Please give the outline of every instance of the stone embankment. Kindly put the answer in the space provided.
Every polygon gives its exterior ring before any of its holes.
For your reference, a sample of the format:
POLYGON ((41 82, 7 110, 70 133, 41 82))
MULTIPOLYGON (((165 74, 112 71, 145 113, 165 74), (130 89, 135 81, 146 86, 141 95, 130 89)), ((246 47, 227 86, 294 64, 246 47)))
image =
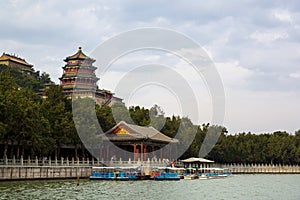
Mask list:
MULTIPOLYGON (((72 158, 71 160, 62 158, 53 160, 49 159, 37 159, 32 160, 29 158, 25 161, 22 157, 20 160, 12 159, 4 159, 0 160, 0 181, 15 180, 27 180, 50 179, 54 179, 87 178, 91 175, 93 166, 103 166, 102 162, 93 160, 81 160, 72 158)), ((213 164, 212 168, 217 167, 226 168, 234 174, 300 174, 300 165, 289 165, 257 164, 213 164)), ((146 161, 117 161, 106 163, 114 167, 127 166, 136 167, 142 164, 144 169, 149 171, 151 167, 159 167, 168 165, 165 161, 150 161, 149 159, 146 161)), ((177 166, 181 164, 176 162, 177 166)))

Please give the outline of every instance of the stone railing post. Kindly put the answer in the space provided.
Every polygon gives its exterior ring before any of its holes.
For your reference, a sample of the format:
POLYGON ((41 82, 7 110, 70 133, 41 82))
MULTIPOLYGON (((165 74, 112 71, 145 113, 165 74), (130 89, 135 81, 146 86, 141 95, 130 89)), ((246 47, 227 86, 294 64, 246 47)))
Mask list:
POLYGON ((69 161, 68 156, 66 160, 66 165, 69 166, 69 161))
POLYGON ((140 158, 138 158, 137 163, 139 166, 141 163, 141 162, 140 158))
POLYGON ((38 159, 36 155, 35 161, 35 165, 38 166, 38 159))
POLYGON ((21 155, 20 161, 20 165, 23 166, 23 155, 21 155))
POLYGON ((51 166, 51 156, 49 156, 48 165, 51 166))
POLYGON ((59 165, 58 164, 57 161, 57 157, 55 155, 55 166, 59 165))
POLYGON ((16 161, 15 156, 13 156, 12 163, 12 165, 16 165, 16 161))
POLYGON ((6 155, 4 155, 4 165, 8 165, 8 160, 6 155))
POLYGON ((28 156, 27 164, 30 165, 31 163, 30 156, 28 156))
POLYGON ((65 158, 61 157, 61 161, 60 165, 63 166, 64 164, 64 159, 65 158))

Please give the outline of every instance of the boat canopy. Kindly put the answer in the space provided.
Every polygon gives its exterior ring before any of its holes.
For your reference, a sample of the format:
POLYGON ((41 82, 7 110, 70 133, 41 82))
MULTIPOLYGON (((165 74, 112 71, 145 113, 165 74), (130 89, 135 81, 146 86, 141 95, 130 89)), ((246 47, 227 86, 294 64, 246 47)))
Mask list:
POLYGON ((190 163, 200 162, 203 163, 213 163, 214 161, 202 158, 190 157, 192 158, 184 159, 186 160, 181 160, 181 162, 190 163))

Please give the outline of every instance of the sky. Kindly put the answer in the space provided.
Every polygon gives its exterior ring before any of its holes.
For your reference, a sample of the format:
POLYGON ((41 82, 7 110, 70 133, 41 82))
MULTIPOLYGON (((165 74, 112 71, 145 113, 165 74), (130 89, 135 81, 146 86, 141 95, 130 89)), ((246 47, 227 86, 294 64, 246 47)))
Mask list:
MULTIPOLYGON (((53 0, 49 1, 12 0, 8 1, 0 1, 0 22, 2 26, 0 33, 0 51, 17 55, 34 65, 35 70, 49 73, 54 82, 59 83, 58 79, 62 74, 63 59, 75 53, 80 45, 87 56, 106 40, 123 32, 146 27, 158 27, 176 31, 189 37, 203 48, 216 67, 223 83, 225 98, 225 112, 224 119, 221 125, 225 126, 231 134, 242 132, 264 133, 281 130, 293 133, 300 128, 300 26, 300 2, 296 0, 281 1, 277 0, 271 1, 262 0, 244 1, 230 0, 222 2, 213 0, 209 1, 192 0, 188 1, 166 1, 162 0, 142 1, 138 0, 120 1, 115 0, 91 1, 68 0, 64 1, 53 0)), ((160 105, 167 115, 182 115, 191 117, 194 122, 199 124, 211 122, 214 105, 211 100, 210 92, 204 80, 195 75, 188 63, 169 53, 157 51, 146 50, 125 55, 112 64, 108 72, 104 74, 96 72, 100 79, 98 86, 115 92, 119 83, 135 66, 146 65, 150 63, 165 65, 175 70, 190 86, 195 93, 198 108, 193 109, 200 116, 194 119, 192 113, 181 113, 182 109, 187 103, 180 102, 179 94, 161 85, 143 85, 133 91, 129 98, 125 98, 116 92, 116 96, 123 98, 127 106, 136 105, 150 107, 154 104, 160 105)), ((94 65, 98 67, 102 64, 96 61, 94 65)))

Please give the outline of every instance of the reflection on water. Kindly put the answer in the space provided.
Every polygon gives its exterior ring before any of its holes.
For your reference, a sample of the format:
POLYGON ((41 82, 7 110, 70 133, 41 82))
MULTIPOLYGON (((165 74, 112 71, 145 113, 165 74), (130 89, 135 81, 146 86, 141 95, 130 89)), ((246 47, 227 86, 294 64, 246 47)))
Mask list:
POLYGON ((77 180, 49 181, 36 181, 0 182, 0 199, 90 199, 170 199, 174 200, 179 199, 181 200, 186 199, 192 200, 197 199, 291 199, 300 200, 300 175, 240 175, 223 179, 203 180, 158 181, 118 181, 98 181, 80 180, 80 185, 76 186, 77 180))

